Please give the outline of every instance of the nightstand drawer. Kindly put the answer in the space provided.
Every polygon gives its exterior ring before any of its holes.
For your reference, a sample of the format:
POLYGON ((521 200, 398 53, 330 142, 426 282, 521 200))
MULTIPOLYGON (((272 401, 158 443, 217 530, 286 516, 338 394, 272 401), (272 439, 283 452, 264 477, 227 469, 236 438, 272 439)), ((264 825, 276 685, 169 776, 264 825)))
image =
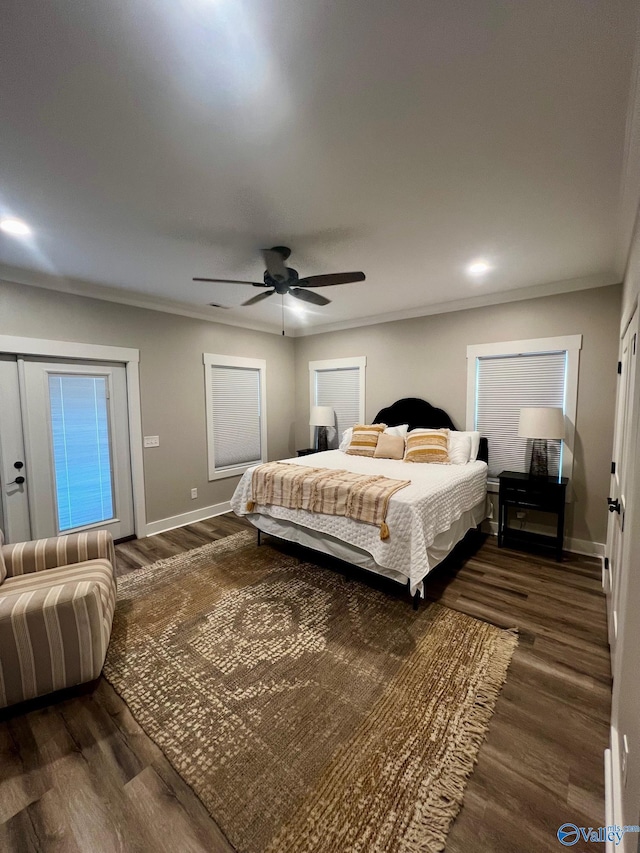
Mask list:
POLYGON ((548 488, 544 485, 539 487, 535 486, 528 486, 525 488, 521 486, 514 486, 506 484, 501 484, 500 493, 500 497, 512 504, 533 507, 542 506, 555 507, 561 505, 564 501, 564 489, 552 488, 548 488))

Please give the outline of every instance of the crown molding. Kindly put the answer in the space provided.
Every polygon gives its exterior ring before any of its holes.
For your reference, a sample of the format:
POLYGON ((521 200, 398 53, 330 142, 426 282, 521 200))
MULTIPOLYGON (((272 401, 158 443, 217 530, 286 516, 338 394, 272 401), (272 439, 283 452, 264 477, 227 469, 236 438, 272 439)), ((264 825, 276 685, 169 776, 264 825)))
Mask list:
MULTIPOLYGON (((213 316, 206 310, 182 302, 150 296, 139 292, 104 286, 76 279, 59 277, 0 264, 0 280, 59 292, 202 320, 212 323, 247 329, 281 336, 281 328, 269 324, 252 321, 246 322, 230 317, 213 316)), ((579 278, 566 280, 476 296, 387 313, 312 326, 290 327, 287 337, 303 337, 360 327, 470 309, 619 284, 621 278, 612 272, 579 278)))
POLYGON ((60 292, 78 296, 121 304, 166 313, 174 314, 217 324, 233 326, 277 335, 281 335, 281 329, 270 324, 252 321, 245 322, 232 317, 222 317, 218 314, 212 315, 209 310, 175 300, 149 296, 140 292, 105 286, 77 279, 55 276, 48 274, 0 264, 0 279, 7 282, 60 292))
POLYGON ((389 313, 311 327, 297 328, 294 333, 295 337, 301 337, 402 320, 489 306, 602 287, 615 285, 621 283, 620 277, 612 272, 579 278, 554 282, 506 291, 496 292, 479 296, 456 300, 389 313))

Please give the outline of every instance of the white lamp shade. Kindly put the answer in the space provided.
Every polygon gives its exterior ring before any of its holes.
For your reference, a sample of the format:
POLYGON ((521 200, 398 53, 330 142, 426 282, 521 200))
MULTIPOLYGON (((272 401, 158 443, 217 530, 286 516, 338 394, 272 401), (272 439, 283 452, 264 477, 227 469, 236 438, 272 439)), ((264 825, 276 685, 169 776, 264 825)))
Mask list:
POLYGON ((565 420, 563 410, 557 407, 530 407, 532 408, 521 408, 518 435, 521 437, 543 439, 562 439, 565 435, 565 420))
POLYGON ((311 411, 309 424, 312 426, 335 426, 335 417, 333 408, 329 406, 312 406, 311 411))

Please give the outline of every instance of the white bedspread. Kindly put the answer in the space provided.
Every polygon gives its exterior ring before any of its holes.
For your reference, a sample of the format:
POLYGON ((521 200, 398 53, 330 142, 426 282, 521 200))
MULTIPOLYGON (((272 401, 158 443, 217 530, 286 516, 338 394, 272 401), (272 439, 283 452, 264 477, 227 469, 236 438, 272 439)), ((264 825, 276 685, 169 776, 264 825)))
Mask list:
MULTIPOLYGON (((396 479, 411 479, 411 484, 391 497, 386 518, 390 533, 388 540, 381 540, 378 527, 338 516, 318 514, 276 506, 256 506, 254 512, 286 520, 328 535, 368 552, 380 566, 400 572, 411 581, 412 586, 423 579, 430 569, 427 550, 438 534, 449 529, 463 513, 473 508, 486 497, 487 464, 478 461, 464 465, 445 465, 406 463, 401 461, 352 456, 336 450, 285 460, 301 465, 339 469, 368 474, 379 474, 396 479)), ((251 468, 243 475, 231 501, 231 507, 239 515, 247 515, 246 505, 251 498, 251 468)))

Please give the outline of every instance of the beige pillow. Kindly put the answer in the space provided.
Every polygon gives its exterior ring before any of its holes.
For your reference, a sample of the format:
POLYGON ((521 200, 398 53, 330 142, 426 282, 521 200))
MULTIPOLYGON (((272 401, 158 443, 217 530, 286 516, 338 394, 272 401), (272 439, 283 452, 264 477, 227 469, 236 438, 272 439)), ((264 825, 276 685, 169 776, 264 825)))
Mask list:
POLYGON ((403 459, 405 447, 405 439, 401 436, 396 436, 386 433, 384 433, 379 436, 373 457, 401 460, 403 459))
POLYGON ((448 449, 449 435, 449 429, 439 429, 437 430, 428 430, 416 431, 409 433, 406 439, 406 449, 404 457, 405 462, 450 464, 448 449))
POLYGON ((375 424, 373 425, 354 425, 353 432, 350 443, 346 451, 347 454, 373 457, 375 452, 379 437, 384 432, 386 424, 375 424))

